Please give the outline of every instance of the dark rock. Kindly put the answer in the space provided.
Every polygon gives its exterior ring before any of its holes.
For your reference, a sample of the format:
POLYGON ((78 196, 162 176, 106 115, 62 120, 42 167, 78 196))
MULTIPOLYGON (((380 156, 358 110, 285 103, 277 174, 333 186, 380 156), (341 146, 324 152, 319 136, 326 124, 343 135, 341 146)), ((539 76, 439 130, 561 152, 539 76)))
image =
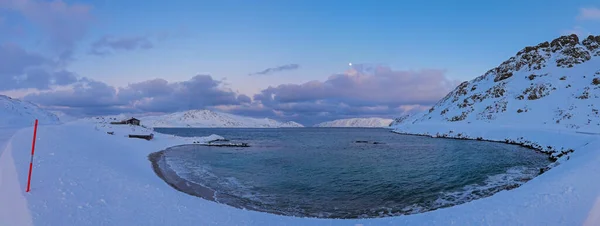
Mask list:
POLYGON ((247 143, 221 143, 217 144, 213 143, 209 143, 205 144, 201 144, 205 146, 223 147, 249 147, 251 146, 247 143))
POLYGON ((583 39, 582 45, 584 45, 594 56, 598 56, 600 55, 600 51, 596 51, 599 50, 600 50, 600 36, 596 36, 590 35, 584 41, 583 39))
POLYGON ((539 171, 539 175, 540 175, 546 172, 549 168, 547 167, 542 167, 544 168, 540 168, 539 171))
POLYGON ((508 73, 504 73, 496 76, 496 79, 495 77, 494 82, 496 82, 504 80, 513 76, 513 73, 511 72, 506 72, 508 73))
POLYGON ((570 46, 574 46, 578 44, 579 44, 579 39, 577 35, 573 34, 566 36, 562 36, 553 40, 550 44, 551 49, 554 53, 564 47, 570 46))

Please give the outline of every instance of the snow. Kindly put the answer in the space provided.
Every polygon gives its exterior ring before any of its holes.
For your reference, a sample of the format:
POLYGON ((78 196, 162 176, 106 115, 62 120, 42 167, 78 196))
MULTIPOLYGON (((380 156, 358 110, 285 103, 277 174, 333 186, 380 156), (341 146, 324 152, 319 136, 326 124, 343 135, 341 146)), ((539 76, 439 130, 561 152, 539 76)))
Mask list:
MULTIPOLYGON (((547 138, 548 133, 535 133, 529 139, 561 139, 565 145, 575 147, 589 143, 572 154, 569 160, 514 190, 500 192, 491 197, 477 200, 461 205, 420 214, 388 218, 339 220, 289 217, 238 209, 184 194, 170 187, 155 175, 147 158, 148 154, 177 144, 190 143, 192 139, 184 142, 177 137, 159 134, 151 141, 131 139, 124 136, 132 131, 141 132, 139 127, 127 126, 99 125, 81 121, 55 126, 39 126, 31 193, 24 194, 32 131, 30 127, 17 131, 10 141, 10 148, 4 151, 1 162, 13 160, 15 166, 13 176, 8 183, 3 179, 0 195, 0 200, 12 200, 0 203, 0 213, 12 209, 10 221, 29 214, 34 225, 357 225, 482 225, 582 225, 585 220, 590 219, 591 225, 597 225, 597 212, 592 212, 593 208, 600 208, 600 182, 589 179, 600 174, 600 147, 599 136, 573 133, 557 135, 547 138), (19 185, 21 189, 6 189, 7 185, 19 185), (15 204, 27 205, 27 209, 16 209, 15 204), (116 135, 108 135, 106 131, 113 131, 116 135), (25 200, 17 201, 20 194, 25 200)), ((11 174, 6 165, 1 164, 2 175, 11 174)), ((207 138, 195 138, 200 141, 207 141, 207 138)), ((508 128, 508 132, 517 132, 508 128)))
MULTIPOLYGON (((462 84, 440 101, 430 110, 406 119, 397 125, 407 125, 425 123, 454 123, 450 125, 465 123, 473 125, 486 124, 521 126, 566 131, 587 131, 600 132, 600 66, 599 49, 587 51, 585 46, 580 43, 572 46, 564 43, 563 48, 567 50, 577 49, 581 54, 566 55, 563 51, 557 50, 553 52, 554 45, 550 44, 546 47, 530 47, 523 50, 517 56, 510 59, 482 76, 462 84), (571 67, 560 64, 558 59, 570 58, 583 61, 586 55, 591 58, 580 63, 574 63, 571 67), (505 79, 499 80, 504 75, 513 75, 505 79), (534 59, 545 59, 538 62, 534 59), (540 67, 535 67, 541 62, 540 67)), ((551 43, 560 43, 558 39, 551 43)))
MULTIPOLYGON (((154 174, 148 159, 149 154, 175 145, 205 142, 223 137, 210 134, 205 137, 185 138, 155 133, 154 140, 128 139, 127 134, 151 134, 151 129, 136 126, 107 124, 113 119, 101 117, 75 121, 58 125, 48 125, 44 119, 38 129, 31 193, 24 192, 30 155, 32 129, 29 123, 15 125, 3 120, 0 129, 0 225, 258 225, 327 225, 331 226, 376 225, 591 225, 600 225, 600 160, 600 136, 596 126, 586 124, 591 117, 583 107, 595 100, 579 100, 570 102, 563 96, 572 91, 558 90, 538 100, 517 101, 509 99, 506 112, 493 113, 491 118, 478 119, 475 115, 500 98, 490 98, 472 105, 473 109, 464 120, 451 122, 446 120, 462 113, 463 108, 453 108, 453 93, 436 105, 435 110, 412 116, 393 125, 396 132, 405 133, 476 138, 501 141, 507 139, 525 143, 529 142, 559 150, 572 148, 576 151, 562 157, 555 167, 514 190, 499 192, 490 197, 469 202, 461 205, 413 215, 370 219, 323 219, 290 217, 239 209, 187 195, 172 188, 154 174), (579 106, 568 111, 574 115, 563 123, 548 124, 557 115, 543 111, 557 107, 569 109, 572 104, 579 106), (529 106, 527 116, 512 110, 529 106), (446 108, 448 116, 441 116, 441 111, 446 108)), ((594 66, 585 62, 567 70, 558 70, 573 79, 572 88, 581 90, 585 85, 581 74, 594 66)), ((512 98, 519 90, 525 72, 517 71, 507 80, 505 98, 512 98)), ((14 114, 26 109, 1 109, 2 115, 12 115, 14 120, 29 121, 33 115, 14 114)), ((493 80, 483 78, 480 83, 473 81, 470 85, 491 86, 493 80)), ((48 115, 37 107, 32 112, 34 117, 48 115)), ((548 66, 549 77, 556 71, 548 66)), ((589 88, 592 98, 597 89, 589 88)))
POLYGON ((80 119, 77 117, 73 116, 61 111, 50 111, 51 113, 55 115, 59 118, 60 122, 69 122, 74 121, 80 119))
POLYGON ((393 119, 388 119, 373 117, 369 118, 358 118, 340 119, 332 121, 324 122, 314 125, 314 127, 389 127, 390 123, 394 121, 393 119))
POLYGON ((17 131, 14 129, 0 128, 0 225, 22 225, 24 226, 32 224, 31 216, 27 207, 27 202, 22 194, 20 194, 21 188, 17 182, 18 181, 15 164, 12 160, 12 151, 4 151, 13 149, 10 143, 11 136, 17 131))
POLYGON ((139 117, 141 124, 146 126, 155 128, 160 127, 164 128, 171 127, 224 127, 247 128, 268 128, 291 127, 303 127, 302 125, 292 121, 288 122, 281 122, 267 118, 260 119, 207 110, 189 110, 191 111, 178 112, 164 115, 139 117))
POLYGON ((11 98, 7 96, 0 95, 0 124, 4 127, 18 127, 22 126, 33 125, 36 118, 39 119, 40 123, 49 124, 56 124, 60 123, 60 122, 57 116, 49 112, 45 111, 41 109, 36 105, 32 103, 11 98))

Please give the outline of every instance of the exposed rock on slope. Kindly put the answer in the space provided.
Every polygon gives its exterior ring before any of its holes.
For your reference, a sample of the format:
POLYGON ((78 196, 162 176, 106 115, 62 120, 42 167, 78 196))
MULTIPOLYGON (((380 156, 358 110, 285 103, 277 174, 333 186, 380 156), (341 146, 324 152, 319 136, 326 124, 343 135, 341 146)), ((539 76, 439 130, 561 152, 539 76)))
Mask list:
POLYGON ((462 124, 479 125, 487 124, 505 127, 534 128, 541 128, 555 130, 570 130, 600 132, 600 36, 590 36, 582 41, 575 35, 560 37, 550 42, 544 42, 537 45, 524 48, 511 58, 484 74, 470 81, 464 82, 457 87, 429 110, 413 116, 396 125, 399 129, 422 124, 436 124, 458 125, 462 124))
POLYGON ((207 110, 189 110, 191 111, 179 112, 157 116, 148 116, 140 118, 141 124, 150 127, 202 127, 206 128, 217 127, 252 128, 267 128, 290 127, 303 127, 302 125, 295 122, 281 122, 271 119, 266 118, 262 119, 241 116, 207 110))
POLYGON ((414 116, 403 123, 411 123, 440 121, 473 123, 478 122, 492 122, 504 125, 528 125, 535 126, 544 125, 555 127, 579 129, 588 128, 594 130, 600 127, 600 98, 600 53, 599 44, 600 36, 590 36, 580 43, 576 35, 561 37, 550 42, 545 42, 535 46, 525 48, 505 62, 481 76, 461 84, 428 111, 414 116))
POLYGON ((395 120, 380 118, 373 117, 371 118, 359 118, 341 119, 332 121, 324 122, 314 125, 314 127, 387 127, 395 120))
POLYGON ((60 123, 60 122, 57 116, 47 111, 42 109, 38 106, 34 104, 29 102, 11 98, 7 96, 0 95, 0 126, 5 126, 9 127, 16 126, 26 126, 34 124, 35 119, 38 119, 39 124, 56 124, 60 123))

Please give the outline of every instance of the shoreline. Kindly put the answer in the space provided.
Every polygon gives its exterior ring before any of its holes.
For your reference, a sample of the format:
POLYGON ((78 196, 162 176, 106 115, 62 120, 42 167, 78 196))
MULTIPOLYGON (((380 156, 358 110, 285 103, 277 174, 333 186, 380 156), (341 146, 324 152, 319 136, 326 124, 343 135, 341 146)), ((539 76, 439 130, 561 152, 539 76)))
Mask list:
POLYGON ((161 163, 164 164, 164 152, 170 148, 167 149, 157 152, 152 153, 148 155, 148 159, 152 164, 152 168, 156 175, 163 181, 173 188, 183 193, 198 197, 212 201, 216 201, 215 196, 217 192, 211 189, 188 181, 176 175, 175 172, 165 172, 169 167, 161 167, 161 163), (170 174, 169 178, 164 174, 170 174), (174 183, 172 179, 174 179, 174 183))
MULTIPOLYGON (((288 213, 270 209, 254 208, 251 206, 241 205, 225 202, 219 202, 216 196, 217 191, 199 184, 186 180, 178 175, 166 164, 164 156, 165 152, 172 148, 190 145, 191 144, 185 144, 181 145, 176 145, 157 152, 150 153, 147 159, 151 162, 153 170, 158 177, 177 191, 196 197, 239 209, 248 210, 282 216, 307 218, 322 219, 336 219, 340 220, 363 219, 383 219, 393 217, 421 214, 447 208, 463 205, 470 202, 491 197, 502 191, 508 191, 520 187, 536 177, 537 177, 551 168, 556 165, 553 161, 543 168, 539 168, 540 172, 534 175, 523 183, 517 185, 513 184, 505 187, 491 194, 464 202, 455 203, 449 206, 442 206, 419 212, 408 213, 404 212, 392 215, 380 216, 354 217, 343 218, 335 217, 324 217, 291 215, 288 213)), ((392 130, 391 132, 402 135, 424 136, 431 137, 430 135, 416 134, 404 134, 392 130)), ((539 153, 549 155, 550 153, 544 152, 534 148, 526 147, 539 153)), ((477 139, 445 137, 439 137, 450 139, 475 140, 477 139)), ((504 143, 506 142, 489 140, 476 140, 485 142, 504 143)), ((221 196, 230 197, 226 194, 221 194, 221 196)), ((511 144, 515 145, 524 146, 519 144, 511 144)))
POLYGON ((463 140, 482 141, 486 142, 501 143, 512 145, 515 145, 529 149, 548 156, 550 161, 553 163, 557 162, 561 157, 566 156, 568 161, 569 157, 568 154, 574 152, 573 148, 566 151, 562 150, 556 152, 552 146, 548 146, 548 151, 544 150, 544 148, 538 144, 530 141, 524 140, 521 136, 521 141, 517 141, 510 139, 506 139, 503 141, 499 140, 485 139, 482 137, 473 138, 466 135, 462 136, 459 132, 457 136, 453 136, 446 134, 439 134, 433 135, 425 133, 410 133, 397 131, 396 129, 392 129, 390 132, 402 135, 415 136, 420 136, 425 137, 446 139, 463 140), (554 153, 559 153, 555 157, 554 153))
MULTIPOLYGON (((446 134, 441 135, 438 133, 434 136, 435 135, 413 133, 409 133, 397 131, 396 129, 392 129, 390 132, 402 135, 415 136, 420 136, 425 137, 446 139, 463 140, 481 141, 485 142, 502 143, 510 145, 515 145, 529 149, 542 154, 547 155, 551 163, 544 167, 539 169, 539 173, 534 178, 541 175, 546 172, 560 164, 558 161, 562 156, 566 156, 566 161, 571 158, 567 155, 574 152, 574 150, 569 148, 566 152, 561 150, 557 156, 552 155, 557 152, 548 151, 544 151, 541 146, 529 141, 520 142, 509 139, 505 139, 504 141, 485 139, 481 137, 473 138, 466 136, 461 136, 459 132, 457 136, 450 136, 446 134)), ((549 146, 549 149, 553 150, 551 146, 549 146)))
POLYGON ((176 145, 157 152, 151 153, 147 156, 152 165, 152 168, 156 175, 164 182, 176 190, 185 194, 207 200, 230 207, 246 210, 251 210, 264 213, 268 213, 281 216, 290 216, 283 213, 272 210, 265 210, 253 208, 249 206, 234 205, 230 203, 225 203, 219 202, 216 196, 217 192, 212 189, 195 183, 182 178, 169 168, 164 161, 164 152, 172 148, 189 145, 190 144, 176 145))

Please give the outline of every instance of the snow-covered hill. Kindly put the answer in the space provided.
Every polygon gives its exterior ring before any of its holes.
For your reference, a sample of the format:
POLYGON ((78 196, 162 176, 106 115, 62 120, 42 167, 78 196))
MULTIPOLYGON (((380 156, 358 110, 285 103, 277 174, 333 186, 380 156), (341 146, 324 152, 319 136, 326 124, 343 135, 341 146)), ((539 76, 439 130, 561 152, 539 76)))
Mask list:
POLYGON ((475 123, 493 123, 498 125, 539 126, 551 128, 589 130, 600 132, 600 36, 590 36, 582 41, 575 35, 561 37, 554 40, 525 48, 509 59, 481 76, 461 84, 428 111, 413 116, 398 125, 430 122, 475 123))
POLYGON ((395 120, 390 119, 386 119, 382 118, 373 117, 371 118, 356 118, 342 119, 331 121, 324 122, 314 125, 314 127, 387 127, 395 120))
POLYGON ((207 110, 189 110, 191 111, 178 112, 164 115, 139 117, 141 124, 150 127, 211 127, 209 128, 218 127, 252 128, 267 128, 290 127, 302 127, 304 126, 293 121, 285 122, 281 122, 271 119, 265 118, 261 119, 235 115, 207 110))
POLYGON ((514 56, 481 76, 461 84, 429 110, 399 121, 392 126, 401 132, 431 134, 442 133, 448 135, 449 131, 441 131, 443 126, 429 126, 429 129, 422 129, 429 125, 445 125, 444 128, 490 128, 488 126, 508 128, 530 128, 559 131, 572 131, 592 133, 600 133, 600 36, 590 36, 581 41, 576 35, 560 37, 550 42, 544 42, 534 46, 525 47, 514 56))
POLYGON ((0 127, 9 127, 28 126, 34 124, 35 119, 38 119, 38 124, 56 124, 60 123, 59 118, 55 115, 47 111, 42 109, 38 106, 30 102, 20 100, 11 98, 7 96, 0 95, 0 127))

